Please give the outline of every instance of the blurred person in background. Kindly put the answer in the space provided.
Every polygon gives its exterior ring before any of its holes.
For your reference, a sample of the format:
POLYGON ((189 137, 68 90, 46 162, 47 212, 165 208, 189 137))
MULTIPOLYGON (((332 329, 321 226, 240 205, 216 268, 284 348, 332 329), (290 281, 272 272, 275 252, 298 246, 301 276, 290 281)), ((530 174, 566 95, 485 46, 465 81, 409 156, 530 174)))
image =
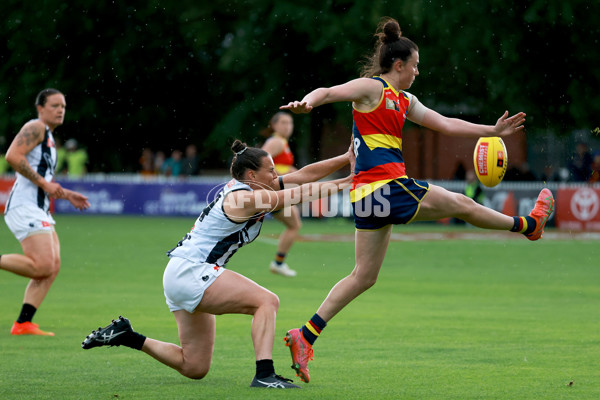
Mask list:
POLYGON ((66 103, 64 95, 56 89, 49 88, 41 91, 34 102, 39 118, 27 122, 21 129, 12 142, 6 154, 7 161, 16 172, 16 177, 5 211, 5 223, 21 244, 24 254, 4 254, 0 256, 0 268, 31 279, 26 288, 21 311, 11 330, 11 335, 39 335, 54 336, 54 333, 41 330, 38 325, 32 322, 34 315, 46 296, 60 269, 60 248, 59 239, 54 227, 55 221, 49 212, 50 198, 65 199, 78 209, 82 210, 90 207, 87 197, 77 192, 64 188, 53 180, 57 158, 55 143, 53 133, 56 127, 62 125, 65 115, 66 103))
POLYGON ((592 171, 590 175, 589 182, 593 183, 596 182, 600 182, 600 152, 595 152, 592 159, 592 164, 591 169, 592 171))
POLYGON ((577 142, 575 152, 572 156, 568 163, 569 171, 571 176, 571 180, 577 182, 583 182, 588 181, 592 172, 591 168, 592 162, 592 156, 590 152, 587 144, 583 142, 577 142))
POLYGON ((65 142, 64 146, 66 150, 65 158, 67 174, 71 177, 81 177, 87 173, 88 154, 86 150, 79 147, 77 140, 71 138, 65 142))
POLYGON ((394 224, 407 224, 413 221, 433 221, 450 217, 459 218, 472 225, 485 229, 508 230, 524 234, 530 241, 541 238, 545 224, 554 207, 554 199, 549 189, 542 189, 531 213, 527 216, 507 216, 477 203, 463 194, 451 192, 439 186, 408 177, 402 152, 403 144, 402 130, 406 119, 437 132, 457 137, 506 136, 522 131, 525 115, 522 111, 508 118, 508 110, 492 125, 475 124, 456 118, 448 118, 425 106, 408 91, 419 74, 419 49, 415 43, 403 36, 398 22, 391 18, 383 18, 375 35, 377 39, 375 49, 365 65, 360 78, 335 86, 318 88, 309 93, 300 101, 293 101, 279 108, 299 113, 308 113, 315 107, 334 102, 352 102, 354 148, 356 156, 355 174, 350 194, 356 228, 355 239, 355 266, 352 272, 333 287, 312 318, 302 328, 289 330, 285 338, 286 344, 290 349, 294 368, 302 381, 309 382, 308 362, 313 359, 313 345, 331 319, 353 300, 375 284, 385 257, 394 224))
MULTIPOLYGON (((270 136, 261 148, 269 153, 273 159, 276 171, 278 175, 284 175, 297 170, 294 166, 294 156, 289 146, 288 142, 293 132, 294 126, 292 116, 288 112, 280 111, 272 116, 266 133, 270 136)), ((297 272, 289 267, 285 260, 295 240, 302 225, 299 211, 297 206, 290 206, 270 214, 286 226, 284 230, 280 235, 276 254, 269 267, 271 272, 285 276, 292 277, 296 276, 297 272)))
POLYGON ((59 137, 55 138, 55 145, 57 156, 57 160, 56 164, 55 175, 61 174, 65 172, 66 166, 66 150, 62 143, 62 139, 61 141, 59 137))
POLYGON ((166 176, 178 177, 181 173, 182 165, 182 152, 177 149, 172 151, 171 156, 165 160, 161 167, 162 174, 166 176))
POLYGON ((150 176, 155 175, 154 164, 154 154, 150 148, 144 148, 140 157, 139 162, 139 173, 143 176, 150 176))
POLYGON ((159 150, 155 153, 153 166, 155 175, 159 175, 162 174, 162 168, 164 164, 165 160, 165 154, 164 152, 159 150))
POLYGON ((200 158, 197 152, 197 148, 195 144, 187 144, 185 151, 185 155, 182 160, 181 164, 181 176, 193 176, 199 174, 199 170, 200 158))

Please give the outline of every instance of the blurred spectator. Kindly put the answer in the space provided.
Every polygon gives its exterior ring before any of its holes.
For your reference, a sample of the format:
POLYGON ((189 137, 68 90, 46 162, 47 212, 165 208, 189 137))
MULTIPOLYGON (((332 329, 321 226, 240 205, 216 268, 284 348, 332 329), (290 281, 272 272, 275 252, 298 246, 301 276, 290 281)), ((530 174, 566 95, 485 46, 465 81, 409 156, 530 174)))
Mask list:
POLYGON ((68 176, 79 177, 84 175, 87 171, 86 165, 88 161, 88 155, 85 149, 78 148, 78 142, 74 139, 70 139, 65 142, 65 146, 66 152, 65 157, 67 172, 68 176))
POLYGON ((594 152, 593 159, 591 169, 592 171, 589 180, 589 182, 600 182, 600 152, 596 152, 595 154, 594 152))
POLYGON ((150 148, 144 148, 141 155, 139 160, 140 168, 140 174, 144 176, 149 176, 155 174, 154 163, 154 154, 150 148))
POLYGON ((478 180, 474 170, 471 169, 466 172, 466 184, 464 192, 465 195, 480 204, 483 204, 485 198, 480 181, 478 180))
MULTIPOLYGON (((485 195, 482 189, 482 186, 474 170, 470 169, 465 172, 465 185, 464 194, 468 197, 472 199, 479 204, 483 204, 485 199, 485 195)), ((452 221, 455 224, 463 225, 466 223, 462 220, 457 218, 453 218, 452 221)))
POLYGON ((536 179, 527 162, 523 162, 520 166, 513 166, 508 169, 505 174, 503 180, 508 181, 535 181, 536 179))
POLYGON ((456 167, 453 177, 454 180, 461 180, 461 181, 466 179, 466 170, 462 162, 459 162, 457 166, 456 167))
POLYGON ((197 175, 199 172, 199 166, 200 160, 197 154, 197 147, 193 144, 188 144, 185 150, 185 156, 182 160, 181 175, 186 176, 197 175))
POLYGON ((153 166, 154 170, 154 174, 158 175, 163 173, 162 172, 162 168, 165 161, 165 155, 163 151, 157 151, 154 157, 154 162, 153 166))
POLYGON ((569 163, 569 169, 571 176, 571 180, 578 182, 585 182, 590 178, 592 171, 591 167, 592 163, 592 156, 590 152, 587 144, 583 142, 578 142, 576 146, 576 152, 572 157, 569 163))
POLYGON ((55 170, 55 174, 60 174, 64 172, 65 168, 66 154, 66 150, 62 144, 62 142, 59 138, 55 137, 55 144, 57 156, 56 166, 55 170))
POLYGON ((161 170, 164 175, 169 176, 177 177, 181 174, 182 164, 182 152, 176 149, 172 151, 171 157, 165 160, 162 166, 161 170))
POLYGON ((556 171, 554 167, 551 165, 546 165, 544 168, 544 172, 541 177, 540 180, 544 181, 545 182, 556 182, 561 180, 559 172, 561 171, 556 171))
POLYGON ((10 167, 10 166, 6 160, 5 157, 6 150, 5 145, 6 140, 4 136, 0 136, 0 175, 4 174, 9 171, 10 167))
POLYGON ((5 154, 3 153, 1 154, 0 155, 0 175, 5 174, 10 169, 10 165, 8 163, 5 158, 5 154))

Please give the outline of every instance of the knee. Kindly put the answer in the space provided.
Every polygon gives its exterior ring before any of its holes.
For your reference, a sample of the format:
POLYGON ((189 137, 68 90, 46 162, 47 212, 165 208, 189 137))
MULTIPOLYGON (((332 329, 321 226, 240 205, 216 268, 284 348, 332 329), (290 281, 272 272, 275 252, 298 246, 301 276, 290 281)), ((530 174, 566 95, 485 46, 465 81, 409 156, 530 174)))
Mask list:
POLYGON ((196 366, 198 367, 189 368, 185 368, 180 371, 181 374, 186 377, 194 380, 198 380, 202 379, 208 374, 210 367, 208 366, 205 367, 201 366, 196 366))
POLYGON ((353 272, 352 276, 355 282, 355 285, 359 291, 361 293, 369 289, 374 286, 377 281, 377 275, 358 276, 358 275, 353 272))
POLYGON ((56 277, 60 269, 60 259, 50 259, 39 261, 39 260, 35 262, 34 274, 31 279, 45 279, 52 278, 56 277))
POLYGON ((280 303, 279 297, 275 294, 271 292, 269 292, 265 299, 262 305, 270 308, 277 312, 279 307, 280 303))
POLYGON ((454 216, 460 217, 464 217, 468 215, 473 209, 477 204, 474 200, 462 194, 458 194, 455 198, 454 206, 456 211, 454 216))
POLYGON ((293 221, 295 222, 290 222, 290 223, 286 225, 286 229, 289 231, 296 233, 298 233, 302 225, 301 222, 297 221, 293 221))
POLYGON ((300 217, 299 215, 293 220, 293 224, 292 228, 297 231, 301 229, 302 225, 302 222, 300 217))

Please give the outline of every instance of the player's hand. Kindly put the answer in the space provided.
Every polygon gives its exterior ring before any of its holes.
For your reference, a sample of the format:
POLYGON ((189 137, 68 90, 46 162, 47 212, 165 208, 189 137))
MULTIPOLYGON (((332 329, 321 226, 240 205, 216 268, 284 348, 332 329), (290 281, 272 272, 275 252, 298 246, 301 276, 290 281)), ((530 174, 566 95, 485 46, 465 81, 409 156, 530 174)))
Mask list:
POLYGON ((90 204, 88 200, 88 197, 82 194, 77 192, 69 191, 67 195, 67 198, 72 205, 77 209, 82 210, 89 208, 90 204))
POLYGON ((496 136, 506 136, 515 133, 524 129, 524 125, 526 113, 520 112, 508 118, 508 111, 505 112, 498 120, 494 128, 496 136))
POLYGON ((281 106, 280 109, 284 110, 288 110, 296 114, 302 114, 309 113, 313 108, 313 106, 309 105, 308 102, 304 101, 294 101, 292 102, 291 102, 286 105, 281 106))
POLYGON ((65 194, 63 189, 60 184, 59 184, 55 182, 47 182, 43 184, 42 189, 43 190, 49 195, 49 197, 57 199, 64 198, 65 194))
POLYGON ((354 149, 354 142, 351 136, 351 142, 348 151, 348 155, 350 167, 350 170, 352 177, 355 173, 356 155, 354 149))

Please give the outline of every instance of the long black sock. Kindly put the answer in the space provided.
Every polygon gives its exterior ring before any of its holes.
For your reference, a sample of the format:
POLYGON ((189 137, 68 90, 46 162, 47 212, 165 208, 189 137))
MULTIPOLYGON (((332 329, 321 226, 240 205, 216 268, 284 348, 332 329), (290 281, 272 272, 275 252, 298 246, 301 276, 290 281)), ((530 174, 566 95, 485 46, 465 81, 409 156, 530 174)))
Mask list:
POLYGON ((123 337, 122 341, 122 345, 138 350, 141 350, 146 339, 146 336, 145 336, 134 331, 129 333, 128 333, 123 337))
POLYGON ((256 378, 261 379, 265 378, 269 376, 275 372, 274 369, 273 360, 271 359, 264 359, 262 360, 257 360, 256 363, 256 378))
POLYGON ((22 309, 18 318, 16 322, 20 323, 27 322, 31 322, 37 310, 37 308, 30 304, 26 303, 24 303, 22 307, 22 309))

